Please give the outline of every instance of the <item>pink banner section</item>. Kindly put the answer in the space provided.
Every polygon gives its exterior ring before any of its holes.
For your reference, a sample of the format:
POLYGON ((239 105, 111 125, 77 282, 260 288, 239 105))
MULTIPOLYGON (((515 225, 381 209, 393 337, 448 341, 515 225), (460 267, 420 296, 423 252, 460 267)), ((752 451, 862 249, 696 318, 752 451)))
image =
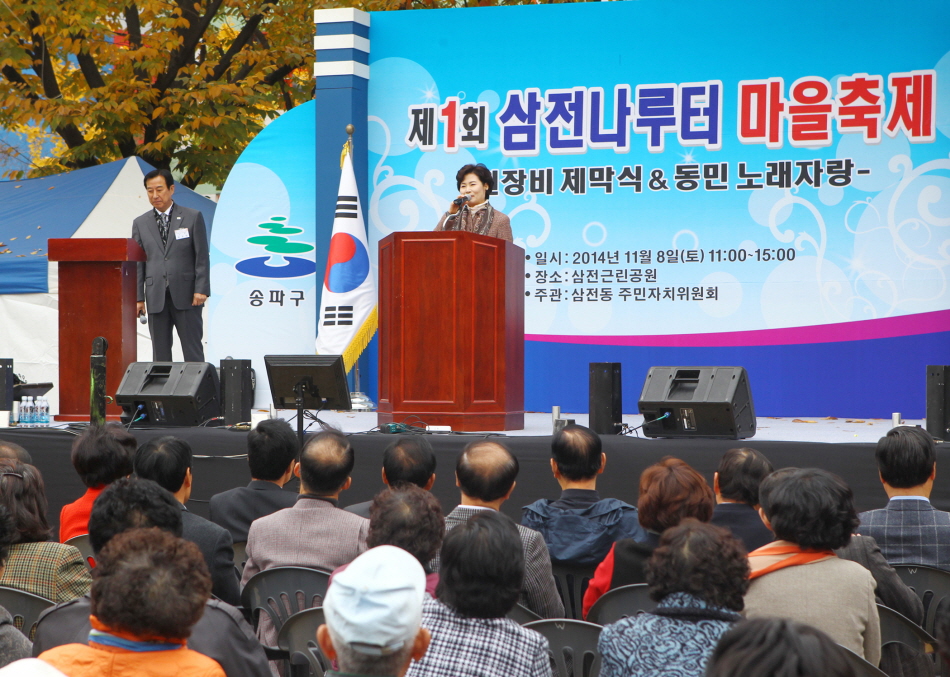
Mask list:
POLYGON ((730 347, 827 343, 889 338, 950 331, 950 309, 932 312, 868 320, 831 324, 774 329, 698 334, 623 336, 579 336, 536 334, 526 334, 524 339, 532 341, 597 345, 641 346, 662 347, 730 347))

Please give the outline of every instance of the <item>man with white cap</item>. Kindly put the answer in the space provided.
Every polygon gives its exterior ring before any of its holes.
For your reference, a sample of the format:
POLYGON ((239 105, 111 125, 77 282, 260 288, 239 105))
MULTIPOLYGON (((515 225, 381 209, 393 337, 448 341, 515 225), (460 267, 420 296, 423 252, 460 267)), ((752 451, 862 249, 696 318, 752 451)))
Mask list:
POLYGON ((403 677, 413 660, 420 660, 429 646, 430 632, 421 626, 423 598, 425 594, 426 579, 424 571, 418 560, 407 552, 394 546, 383 545, 367 551, 358 557, 344 570, 335 575, 324 600, 325 624, 318 627, 317 640, 324 655, 338 663, 339 672, 328 671, 327 676, 403 677))

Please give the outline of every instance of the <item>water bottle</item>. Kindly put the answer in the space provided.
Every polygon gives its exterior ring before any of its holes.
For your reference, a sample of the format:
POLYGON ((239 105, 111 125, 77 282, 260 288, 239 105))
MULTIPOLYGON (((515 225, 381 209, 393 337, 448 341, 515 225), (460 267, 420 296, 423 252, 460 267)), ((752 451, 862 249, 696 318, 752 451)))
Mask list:
POLYGON ((37 427, 37 404, 35 396, 30 396, 30 404, 29 406, 30 410, 29 427, 37 427))
POLYGON ((47 398, 44 396, 40 398, 40 407, 39 424, 43 427, 48 427, 50 422, 49 409, 49 404, 47 398))
POLYGON ((20 416, 20 423, 22 427, 32 427, 33 415, 33 411, 32 396, 25 396, 21 405, 20 416))

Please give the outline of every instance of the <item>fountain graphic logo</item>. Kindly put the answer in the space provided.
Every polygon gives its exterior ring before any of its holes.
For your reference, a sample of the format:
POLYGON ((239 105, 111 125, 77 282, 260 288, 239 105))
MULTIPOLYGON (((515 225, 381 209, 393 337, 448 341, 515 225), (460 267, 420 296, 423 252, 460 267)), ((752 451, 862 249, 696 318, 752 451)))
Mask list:
POLYGON ((258 224, 258 228, 268 231, 270 235, 257 235, 247 239, 248 243, 263 247, 270 255, 241 260, 234 266, 238 271, 247 275, 262 278, 290 278, 307 276, 315 273, 316 265, 314 261, 289 255, 300 254, 316 249, 313 245, 301 242, 293 242, 287 237, 301 233, 304 229, 286 224, 287 216, 274 216, 266 223, 258 224))

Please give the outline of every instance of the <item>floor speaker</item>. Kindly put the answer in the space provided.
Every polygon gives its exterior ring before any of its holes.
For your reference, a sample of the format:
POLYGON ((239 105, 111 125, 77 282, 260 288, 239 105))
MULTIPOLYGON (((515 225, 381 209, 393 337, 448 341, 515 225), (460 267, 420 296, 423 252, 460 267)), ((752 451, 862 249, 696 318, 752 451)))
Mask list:
POLYGON ((14 379, 13 364, 13 359, 9 358, 0 358, 0 411, 12 411, 14 379))
POLYGON ((117 404, 123 408, 122 420, 126 423, 136 422, 144 425, 183 427, 197 426, 220 415, 220 393, 218 376, 213 364, 197 362, 138 362, 130 364, 124 375, 115 398, 117 404))
POLYGON ((754 436, 756 429, 755 412, 747 372, 743 367, 652 367, 647 374, 638 404, 645 421, 643 430, 646 437, 699 437, 729 439, 744 439, 754 436))
POLYGON ((926 383, 926 429, 934 438, 946 441, 950 439, 950 377, 950 366, 944 365, 928 365, 926 383))
POLYGON ((251 367, 252 360, 240 359, 223 359, 220 363, 219 375, 220 379, 222 415, 226 426, 246 422, 250 422, 254 398, 253 371, 251 367))
POLYGON ((590 376, 589 387, 589 428, 597 434, 615 435, 619 432, 622 421, 621 363, 589 363, 590 376))

